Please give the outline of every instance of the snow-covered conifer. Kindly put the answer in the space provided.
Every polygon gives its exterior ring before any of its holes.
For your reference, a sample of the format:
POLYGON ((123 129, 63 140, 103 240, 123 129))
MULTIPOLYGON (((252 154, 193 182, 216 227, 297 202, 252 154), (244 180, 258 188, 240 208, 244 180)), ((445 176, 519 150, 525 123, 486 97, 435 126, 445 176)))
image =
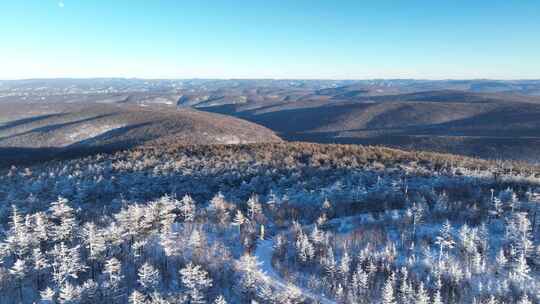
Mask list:
POLYGON ((389 276, 386 281, 383 288, 381 297, 382 299, 382 304, 396 304, 397 302, 395 298, 394 284, 395 284, 393 276, 389 276))
POLYGON ((158 270, 153 266, 147 262, 146 261, 139 269, 137 273, 138 275, 138 282, 142 287, 143 289, 148 290, 155 290, 159 284, 160 280, 160 275, 158 270))
POLYGON ((209 276, 207 272, 198 265, 194 265, 190 263, 179 271, 181 276, 182 283, 188 290, 188 292, 191 303, 197 304, 206 302, 205 297, 206 299, 205 290, 212 286, 212 280, 209 276))

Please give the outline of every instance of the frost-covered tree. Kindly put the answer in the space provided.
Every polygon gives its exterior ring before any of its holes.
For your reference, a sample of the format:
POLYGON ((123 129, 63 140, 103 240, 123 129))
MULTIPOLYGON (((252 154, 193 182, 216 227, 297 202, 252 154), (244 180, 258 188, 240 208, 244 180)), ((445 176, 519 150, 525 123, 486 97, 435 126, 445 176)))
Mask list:
POLYGON ((27 266, 25 261, 20 259, 18 259, 10 269, 9 271, 11 275, 12 275, 16 282, 17 289, 19 290, 19 297, 22 301, 23 297, 23 293, 22 291, 23 285, 23 281, 26 275, 27 271, 27 266))
POLYGON ((369 277, 367 273, 363 270, 361 266, 358 266, 357 269, 353 275, 351 281, 352 289, 354 292, 356 297, 359 298, 364 298, 367 296, 369 289, 369 277))
POLYGON ((498 253, 496 257, 496 266, 499 272, 504 270, 507 265, 508 261, 508 259, 507 259, 503 249, 501 248, 498 253))
POLYGON ((55 241, 71 242, 77 230, 77 226, 78 224, 75 215, 74 209, 69 205, 69 201, 65 198, 59 197, 55 202, 51 203, 51 207, 49 209, 51 213, 51 217, 56 223, 52 227, 52 234, 55 241))
POLYGON ((122 274, 122 267, 121 262, 117 259, 113 257, 105 262, 103 273, 107 275, 107 281, 105 285, 108 291, 112 296, 116 296, 120 290, 120 286, 124 277, 122 274))
POLYGON ((180 202, 179 210, 182 217, 185 222, 190 222, 194 221, 195 218, 196 208, 195 202, 192 197, 186 194, 182 199, 180 202))
POLYGON ((443 261, 442 260, 443 253, 445 249, 451 249, 454 247, 455 243, 452 236, 452 228, 449 222, 450 221, 446 221, 441 228, 439 236, 436 237, 435 243, 440 246, 439 247, 439 262, 443 261))
POLYGON ((501 200, 499 198, 495 197, 492 201, 492 207, 490 211, 488 212, 495 218, 500 218, 503 214, 504 213, 503 204, 501 200))
POLYGON ((138 282, 144 290, 151 291, 156 289, 160 282, 160 275, 158 270, 153 266, 146 261, 139 269, 137 273, 138 275, 138 282))
POLYGON ((261 273, 259 271, 260 262, 258 261, 256 257, 249 254, 244 254, 236 264, 236 268, 240 274, 240 278, 241 288, 242 292, 247 299, 252 299, 256 292, 257 287, 262 277, 261 273))
POLYGON ((315 255, 315 250, 307 235, 300 230, 297 234, 297 239, 295 243, 298 256, 300 260, 304 263, 305 263, 313 259, 315 255))
POLYGON ((194 265, 190 263, 183 268, 178 272, 180 272, 182 284, 188 289, 188 293, 191 303, 205 303, 205 297, 206 299, 205 290, 212 286, 212 280, 209 276, 207 272, 198 265, 194 265))
POLYGON ((443 304, 443 302, 441 294, 439 289, 437 289, 433 296, 433 299, 432 304, 443 304))
POLYGON ((239 232, 241 231, 241 226, 246 222, 246 218, 245 217, 240 210, 237 210, 237 212, 233 220, 232 225, 234 226, 238 226, 239 232))
POLYGON ((42 278, 47 271, 50 267, 50 265, 46 255, 42 252, 40 248, 34 248, 32 252, 31 263, 32 261, 32 271, 36 278, 36 284, 39 290, 40 288, 41 290, 42 278))
POLYGON ((214 300, 213 304, 227 304, 227 302, 223 296, 221 295, 220 295, 214 300))
POLYGON ((54 245, 53 249, 49 252, 52 260, 51 264, 52 270, 52 276, 54 281, 58 287, 62 286, 71 279, 77 279, 80 273, 86 270, 86 266, 82 262, 80 256, 79 249, 79 245, 71 248, 67 247, 62 241, 62 243, 54 245))
POLYGON ((147 303, 147 299, 145 295, 142 293, 136 290, 134 290, 130 295, 128 299, 129 303, 132 304, 145 304, 147 303))
POLYGON ((382 290, 382 294, 381 298, 382 300, 382 304, 395 304, 397 303, 395 297, 394 284, 395 284, 393 276, 391 276, 387 278, 387 279, 382 290))
POLYGON ((51 304, 55 303, 56 292, 50 287, 48 287, 42 291, 40 291, 40 303, 43 304, 51 304))
POLYGON ((260 204, 258 196, 254 195, 253 195, 248 199, 247 203, 248 209, 248 216, 251 221, 255 221, 256 217, 260 216, 262 213, 262 205, 260 204))
POLYGON ((282 292, 278 294, 277 302, 279 303, 288 304, 298 304, 303 303, 304 299, 302 295, 301 290, 293 284, 289 283, 282 292))
POLYGON ((505 236, 506 240, 518 250, 520 254, 527 256, 530 254, 533 248, 533 244, 531 234, 531 225, 528 219, 528 214, 523 212, 515 212, 512 216, 507 222, 505 236))
POLYGON ((518 258, 515 262, 514 264, 515 264, 512 270, 511 275, 514 280, 520 283, 522 283, 529 279, 530 279, 530 274, 531 270, 524 255, 520 254, 518 258))
POLYGON ((40 242, 44 242, 48 241, 50 236, 51 230, 52 228, 47 215, 45 212, 38 212, 33 215, 34 221, 34 237, 36 237, 40 242))
POLYGON ((89 222, 84 224, 82 228, 82 239, 85 246, 88 250, 89 254, 89 259, 94 260, 99 260, 103 255, 106 249, 105 239, 101 231, 100 232, 94 223, 89 222))
POLYGON ((81 296, 79 291, 76 287, 69 283, 66 283, 60 287, 58 299, 60 304, 76 304, 81 302, 81 296))
POLYGON ((416 290, 415 304, 430 304, 430 301, 429 296, 424 286, 423 282, 422 281, 419 285, 417 292, 416 290))
POLYGON ((21 258, 27 254, 31 247, 31 235, 28 230, 28 228, 25 224, 24 218, 15 205, 13 205, 11 219, 8 234, 5 242, 9 245, 8 251, 13 252, 18 258, 21 258))
POLYGON ((411 233, 412 235, 412 239, 414 240, 416 236, 416 231, 418 224, 422 222, 424 215, 424 209, 421 204, 413 203, 411 207, 407 209, 407 216, 411 219, 412 227, 411 233))
POLYGON ((519 300, 517 303, 520 304, 533 304, 533 302, 529 299, 527 294, 523 294, 523 295, 519 300))

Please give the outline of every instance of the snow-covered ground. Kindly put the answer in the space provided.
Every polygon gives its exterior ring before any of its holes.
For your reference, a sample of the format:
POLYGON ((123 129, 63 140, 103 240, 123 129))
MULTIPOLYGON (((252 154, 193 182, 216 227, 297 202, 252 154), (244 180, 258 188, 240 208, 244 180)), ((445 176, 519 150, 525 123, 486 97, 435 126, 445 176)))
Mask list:
MULTIPOLYGON (((273 267, 272 264, 273 244, 273 240, 260 240, 255 251, 255 255, 259 263, 259 267, 262 272, 269 278, 268 282, 275 288, 279 290, 285 289, 289 284, 287 281, 285 281, 273 267)), ((303 296, 317 303, 328 304, 335 304, 336 302, 332 300, 325 297, 325 295, 319 295, 312 292, 304 288, 296 286, 302 293, 303 296)))
POLYGON ((95 125, 88 124, 80 126, 75 130, 70 133, 67 133, 65 137, 66 139, 66 144, 64 145, 69 145, 75 143, 85 140, 87 140, 113 130, 126 126, 122 124, 115 124, 117 125, 111 124, 100 125, 94 124, 95 125))

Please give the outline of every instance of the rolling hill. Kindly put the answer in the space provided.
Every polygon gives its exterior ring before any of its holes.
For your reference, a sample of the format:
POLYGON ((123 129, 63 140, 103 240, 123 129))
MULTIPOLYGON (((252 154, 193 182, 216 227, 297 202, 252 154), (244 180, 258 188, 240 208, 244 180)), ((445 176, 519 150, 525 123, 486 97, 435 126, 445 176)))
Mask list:
MULTIPOLYGON (((524 160, 535 163, 540 161, 540 81, 534 80, 503 81, 499 80, 414 80, 410 79, 350 80, 294 80, 248 79, 215 80, 209 79, 163 80, 124 79, 67 79, 7 81, 0 82, 0 101, 5 123, 18 124, 17 128, 2 127, 0 145, 7 147, 66 149, 66 148, 104 146, 95 142, 106 142, 105 146, 127 146, 157 138, 178 139, 182 142, 209 142, 206 130, 211 134, 215 134, 216 116, 204 116, 193 109, 232 116, 264 126, 288 141, 382 145, 405 149, 455 153, 486 158, 524 160), (15 120, 30 118, 7 113, 6 109, 18 107, 22 113, 45 107, 63 107, 72 108, 70 115, 58 116, 56 110, 38 111, 32 115, 57 115, 29 123, 15 120), (54 127, 63 131, 97 122, 99 126, 88 131, 68 131, 70 138, 42 129, 49 122, 69 123, 71 118, 90 121, 54 127), (182 121, 187 121, 188 126, 194 127, 187 132, 178 132, 182 121), (118 106, 121 112, 110 116, 118 106), (197 125, 189 118, 196 117, 197 125), (101 136, 90 139, 94 133, 101 136), (89 115, 76 116, 83 112, 89 115)), ((251 128, 224 129, 223 134, 239 134, 251 128)), ((250 136, 240 140, 224 138, 217 142, 244 142, 250 136)), ((257 142, 268 140, 263 137, 252 139, 257 142)))
POLYGON ((23 161, 29 158, 48 158, 56 155, 90 153, 115 150, 148 144, 166 145, 172 143, 199 144, 231 144, 280 141, 279 137, 270 130, 252 123, 223 115, 207 113, 191 109, 184 109, 149 107, 125 104, 99 104, 95 103, 83 104, 55 103, 37 104, 31 103, 19 104, 2 103, 0 108, 0 144, 1 158, 6 161, 23 161))
POLYGON ((199 109, 211 112, 233 115, 262 125, 277 132, 284 139, 296 141, 306 141, 328 143, 371 144, 384 145, 415 150, 425 150, 454 153, 489 158, 517 159, 537 162, 540 149, 540 103, 538 97, 503 93, 483 93, 449 90, 433 91, 373 96, 359 96, 355 93, 348 97, 348 89, 327 90, 314 97, 308 96, 300 100, 288 101, 247 102, 242 104, 232 104, 216 106, 194 105, 199 109))

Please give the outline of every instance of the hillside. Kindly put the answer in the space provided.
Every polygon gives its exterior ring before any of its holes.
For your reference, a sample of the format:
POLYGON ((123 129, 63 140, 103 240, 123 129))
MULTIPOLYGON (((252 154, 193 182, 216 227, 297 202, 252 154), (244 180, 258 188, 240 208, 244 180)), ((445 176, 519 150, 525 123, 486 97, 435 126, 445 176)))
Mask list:
POLYGON ((4 162, 25 160, 32 157, 46 158, 59 154, 85 154, 122 149, 153 143, 165 145, 173 143, 196 144, 230 144, 280 141, 279 137, 269 130, 249 122, 221 115, 202 112, 192 109, 182 109, 151 107, 143 107, 135 105, 83 103, 72 104, 64 103, 52 103, 42 104, 28 103, 20 104, 2 103, 0 107, 0 153, 4 162))
MULTIPOLYGON (((4 104, 3 109, 27 104, 44 106, 49 105, 68 104, 72 107, 100 104, 109 109, 121 105, 131 109, 129 115, 140 117, 133 120, 146 122, 138 111, 166 112, 187 111, 191 109, 237 117, 266 127, 285 140, 330 143, 381 145, 411 150, 422 150, 451 153, 494 159, 512 159, 538 163, 540 152, 540 82, 533 80, 512 81, 490 80, 444 80, 436 81, 401 79, 377 80, 293 80, 247 79, 215 80, 209 79, 165 80, 119 79, 67 79, 6 81, 0 83, 0 105, 4 104)), ((35 139, 36 133, 3 140, 4 146, 15 147, 17 141, 34 141, 39 146, 56 147, 65 145, 66 138, 35 139)), ((162 131, 156 130, 156 125, 127 131, 123 139, 138 141, 146 136, 139 131, 152 129, 150 137, 161 137, 162 131)), ((108 122, 99 127, 104 129, 115 127, 110 117, 100 119, 108 122)), ((182 141, 187 142, 206 135, 200 133, 182 141)), ((202 124, 196 130, 203 130, 206 125, 202 124)))
POLYGON ((416 150, 425 150, 454 153, 489 158, 517 159, 538 162, 540 149, 540 104, 537 97, 491 93, 479 93, 447 90, 411 93, 392 95, 343 97, 345 93, 340 90, 324 97, 319 96, 315 98, 308 96, 299 100, 276 102, 272 101, 212 106, 199 105, 195 107, 202 110, 232 115, 263 125, 275 131, 284 139, 327 143, 368 144, 377 144, 416 150))
POLYGON ((231 303, 377 303, 389 291, 424 299, 441 298, 447 303, 479 302, 524 303, 522 299, 538 300, 540 243, 533 237, 538 231, 537 206, 540 195, 540 169, 526 164, 496 162, 445 154, 410 152, 380 147, 299 143, 273 143, 226 145, 151 144, 113 153, 0 169, 0 220, 6 233, 0 236, 1 258, 0 273, 11 280, 0 281, 0 303, 32 303, 45 299, 74 299, 83 303, 134 302, 185 303, 184 299, 204 299, 208 304, 217 299, 231 303), (485 282, 503 288, 478 289, 485 282))

